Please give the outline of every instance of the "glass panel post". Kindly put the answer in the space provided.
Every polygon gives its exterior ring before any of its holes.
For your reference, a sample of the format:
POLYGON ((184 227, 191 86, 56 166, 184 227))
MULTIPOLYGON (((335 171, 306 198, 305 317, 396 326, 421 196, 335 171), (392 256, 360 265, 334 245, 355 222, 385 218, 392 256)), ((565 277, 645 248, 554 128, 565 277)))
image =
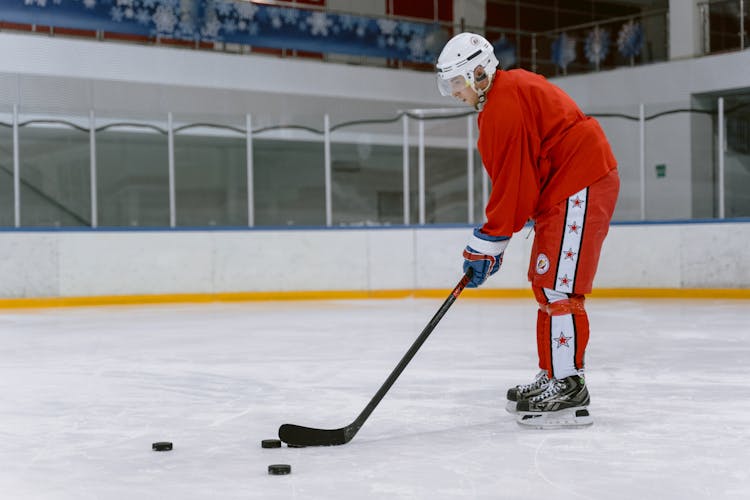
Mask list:
POLYGON ((173 116, 172 112, 168 112, 168 169, 169 191, 169 211, 170 227, 176 227, 175 178, 175 167, 174 144, 173 116))
POLYGON ((252 116, 248 113, 246 116, 246 152, 247 174, 247 205, 248 227, 254 227, 254 189, 253 180, 254 176, 253 153, 252 130, 252 116))
POLYGON ((645 107, 643 103, 639 103, 639 163, 640 171, 639 175, 640 179, 640 216, 641 220, 646 220, 646 183, 645 150, 645 107))
POLYGON ((424 120, 420 118, 418 124, 418 178, 419 224, 424 226, 426 219, 425 194, 425 149, 424 126, 424 120))
POLYGON ((404 225, 410 225, 410 190, 409 179, 410 175, 409 152, 409 129, 408 116, 405 112, 402 117, 403 129, 403 181, 403 217, 404 225))
POLYGON ((718 215, 720 219, 725 219, 725 187, 724 183, 725 173, 725 124, 724 101, 724 97, 718 97, 718 142, 717 146, 718 158, 718 177, 717 181, 718 185, 718 215))
POLYGON ((93 109, 89 113, 89 134, 90 156, 90 171, 91 223, 91 227, 94 228, 98 227, 98 211, 96 167, 96 138, 95 113, 93 109))
POLYGON ((468 215, 468 224, 474 224, 474 150, 473 115, 469 115, 467 118, 467 179, 468 201, 467 205, 468 215))
POLYGON ((332 227, 332 190, 331 167, 331 148, 330 125, 330 116, 326 113, 324 116, 324 164, 325 186, 325 199, 326 221, 326 227, 332 227))
POLYGON ((14 104, 13 107, 13 178, 14 205, 14 225, 16 228, 20 227, 20 219, 21 215, 20 206, 20 155, 18 121, 18 104, 14 104))

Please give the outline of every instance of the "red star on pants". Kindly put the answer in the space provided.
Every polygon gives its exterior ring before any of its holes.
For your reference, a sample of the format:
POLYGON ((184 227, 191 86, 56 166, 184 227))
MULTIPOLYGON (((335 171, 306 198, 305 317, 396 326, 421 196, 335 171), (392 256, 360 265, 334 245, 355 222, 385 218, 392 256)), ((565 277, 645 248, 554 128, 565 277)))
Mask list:
POLYGON ((553 339, 557 345, 557 348, 560 348, 561 346, 570 347, 569 341, 570 341, 572 337, 565 337, 563 332, 560 332, 560 334, 558 338, 553 338, 553 339))
POLYGON ((571 201, 573 208, 580 208, 583 206, 584 202, 584 201, 580 199, 581 198, 577 196, 576 199, 572 200, 571 201))
POLYGON ((564 277, 558 278, 558 282, 559 281, 561 286, 570 287, 571 279, 566 275, 562 276, 564 277))
POLYGON ((573 260, 576 254, 577 253, 572 251, 572 248, 571 248, 564 252, 564 259, 568 259, 573 260))
POLYGON ((568 225, 569 228, 569 232, 573 232, 577 234, 580 228, 581 227, 575 222, 572 223, 574 224, 568 225))

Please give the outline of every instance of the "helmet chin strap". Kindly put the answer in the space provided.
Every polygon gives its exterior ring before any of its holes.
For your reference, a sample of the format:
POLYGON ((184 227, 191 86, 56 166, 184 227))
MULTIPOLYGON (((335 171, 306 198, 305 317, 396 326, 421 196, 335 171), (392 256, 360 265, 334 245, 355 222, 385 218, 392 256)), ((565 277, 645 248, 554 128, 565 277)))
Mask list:
MULTIPOLYGON (((490 89, 492 85, 494 74, 488 75, 484 73, 485 78, 489 80, 488 84, 484 90, 480 89, 474 81, 472 84, 472 89, 477 93, 478 99, 477 103, 474 107, 476 110, 481 112, 486 102, 487 98, 486 94, 490 89)), ((483 79, 479 81, 483 81, 483 79)))

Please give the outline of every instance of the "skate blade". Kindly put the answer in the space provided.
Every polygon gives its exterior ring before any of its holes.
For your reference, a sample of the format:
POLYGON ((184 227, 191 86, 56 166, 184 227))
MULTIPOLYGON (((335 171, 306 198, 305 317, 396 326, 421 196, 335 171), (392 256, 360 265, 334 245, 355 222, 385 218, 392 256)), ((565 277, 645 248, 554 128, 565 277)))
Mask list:
POLYGON ((523 427, 538 429, 550 429, 579 428, 591 426, 593 424, 593 420, 586 407, 576 407, 554 412, 527 412, 517 413, 517 423, 523 427))
POLYGON ((517 414, 516 408, 517 406, 517 402, 515 401, 508 400, 506 404, 505 408, 507 412, 513 414, 517 414))

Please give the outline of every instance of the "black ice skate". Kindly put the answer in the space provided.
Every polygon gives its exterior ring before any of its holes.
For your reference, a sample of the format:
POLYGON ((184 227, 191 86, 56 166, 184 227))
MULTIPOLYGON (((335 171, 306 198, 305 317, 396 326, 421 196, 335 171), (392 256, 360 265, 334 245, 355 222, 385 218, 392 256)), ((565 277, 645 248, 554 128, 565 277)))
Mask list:
POLYGON ((522 385, 517 385, 507 391, 507 397, 506 410, 511 413, 515 414, 516 410, 517 402, 537 395, 543 392, 550 380, 546 370, 540 370, 531 383, 522 385))
POLYGON ((593 421, 587 409, 590 399, 583 375, 574 375, 560 380, 552 379, 543 391, 535 396, 518 401, 516 409, 517 413, 517 422, 523 426, 547 429, 551 428, 580 427, 591 425, 593 421))

